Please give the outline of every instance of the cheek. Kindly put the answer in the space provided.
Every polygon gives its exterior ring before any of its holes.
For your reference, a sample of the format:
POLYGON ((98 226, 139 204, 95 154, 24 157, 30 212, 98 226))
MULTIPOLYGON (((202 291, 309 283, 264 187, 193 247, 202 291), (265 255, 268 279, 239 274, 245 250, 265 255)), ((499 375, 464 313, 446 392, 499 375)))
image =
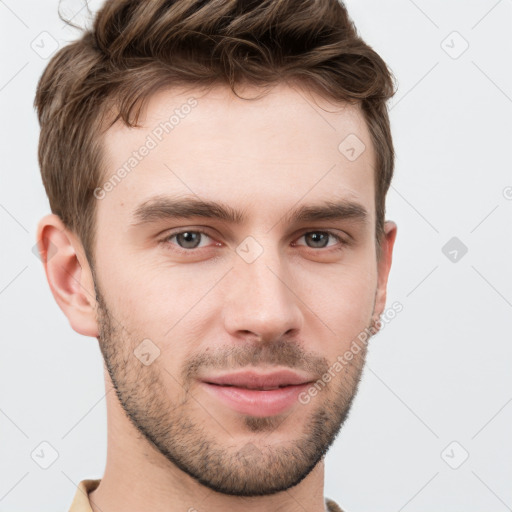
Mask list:
MULTIPOLYGON (((221 279, 230 267, 229 261, 225 265, 217 261, 210 264, 177 265, 148 258, 138 259, 112 253, 110 258, 105 258, 98 267, 102 272, 100 279, 108 304, 112 304, 114 317, 139 337, 153 339, 160 346, 166 344, 184 330, 196 333, 202 329, 209 329, 221 317, 223 298, 229 296, 230 292, 226 285, 237 286, 237 282, 221 279)), ((320 327, 319 318, 327 326, 326 337, 336 333, 337 340, 349 341, 367 327, 372 313, 377 281, 376 263, 371 257, 371 248, 362 248, 349 252, 339 264, 322 264, 299 260, 290 260, 286 279, 300 300, 296 299, 305 319, 309 318, 304 327, 307 333, 309 322, 315 331, 320 327)))
POLYGON ((315 288, 309 291, 308 302, 314 305, 313 309, 328 327, 328 334, 336 337, 336 346, 347 345, 370 325, 377 286, 377 273, 370 261, 367 265, 359 265, 351 267, 345 267, 337 273, 333 272, 328 278, 322 278, 324 292, 320 292, 321 283, 317 279, 315 288))
POLYGON ((212 292, 212 285, 218 281, 217 272, 192 273, 188 270, 175 268, 161 268, 157 271, 149 266, 143 266, 131 273, 125 269, 126 275, 132 275, 133 279, 111 279, 110 284, 116 295, 110 294, 114 301, 115 309, 118 313, 116 317, 130 332, 132 338, 149 339, 156 344, 168 362, 169 357, 174 361, 179 361, 189 352, 188 340, 202 339, 201 332, 209 328, 212 318, 219 318, 211 312, 221 304, 216 294, 212 292))

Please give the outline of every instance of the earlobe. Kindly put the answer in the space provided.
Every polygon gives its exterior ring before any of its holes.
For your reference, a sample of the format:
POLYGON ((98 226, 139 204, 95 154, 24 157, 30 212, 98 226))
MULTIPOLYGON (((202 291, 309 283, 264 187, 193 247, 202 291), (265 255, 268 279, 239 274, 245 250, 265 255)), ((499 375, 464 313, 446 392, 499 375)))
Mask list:
POLYGON ((37 231, 38 247, 50 288, 57 303, 68 319, 72 328, 81 335, 98 337, 98 328, 96 320, 96 300, 92 274, 81 244, 77 237, 67 229, 57 215, 51 214, 40 220, 37 231))
POLYGON ((397 233, 397 225, 392 221, 386 221, 384 225, 384 235, 381 244, 381 252, 380 257, 377 263, 378 267, 378 282, 375 303, 374 321, 379 319, 384 310, 386 302, 388 278, 391 266, 393 249, 397 233))

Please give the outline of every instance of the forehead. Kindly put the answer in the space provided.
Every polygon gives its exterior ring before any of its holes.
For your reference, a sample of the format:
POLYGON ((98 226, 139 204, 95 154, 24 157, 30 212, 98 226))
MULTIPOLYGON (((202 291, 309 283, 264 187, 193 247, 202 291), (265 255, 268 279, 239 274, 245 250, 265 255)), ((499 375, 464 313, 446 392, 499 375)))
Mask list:
POLYGON ((140 205, 155 195, 194 195, 201 199, 222 201, 261 216, 275 217, 300 202, 308 203, 317 200, 354 199, 365 205, 370 215, 374 217, 374 149, 367 126, 359 106, 331 102, 306 90, 281 84, 264 93, 258 87, 247 87, 237 92, 246 99, 239 99, 226 85, 207 90, 189 88, 162 90, 151 97, 136 129, 117 122, 103 137, 104 159, 103 179, 99 186, 105 192, 98 204, 98 219, 107 214, 110 222, 127 223, 140 205))

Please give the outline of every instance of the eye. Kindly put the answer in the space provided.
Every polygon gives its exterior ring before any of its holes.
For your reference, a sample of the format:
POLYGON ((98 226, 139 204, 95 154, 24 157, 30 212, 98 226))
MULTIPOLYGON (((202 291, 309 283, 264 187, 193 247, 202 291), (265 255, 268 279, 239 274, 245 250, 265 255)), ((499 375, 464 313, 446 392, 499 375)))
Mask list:
POLYGON ((208 234, 204 231, 195 229, 196 230, 185 230, 169 234, 161 242, 165 244, 169 243, 172 245, 177 245, 178 249, 182 249, 186 251, 206 247, 200 245, 202 241, 206 238, 210 238, 208 234), (173 239, 176 239, 176 243, 172 242, 173 239))
POLYGON ((329 231, 311 231, 303 234, 299 239, 304 238, 308 242, 312 244, 307 247, 315 249, 322 249, 337 244, 328 245, 329 237, 333 238, 336 242, 341 243, 342 246, 347 243, 338 235, 333 232, 329 231))
MULTIPOLYGON (((214 240, 205 231, 198 229, 191 229, 173 232, 166 235, 160 242, 165 246, 170 244, 175 251, 186 253, 193 253, 195 249, 200 249, 208 247, 208 240, 214 240)), ((310 231, 303 234, 298 240, 304 238, 306 242, 306 246, 311 249, 328 249, 332 247, 334 249, 342 249, 347 243, 341 236, 331 231, 310 231), (331 239, 335 243, 328 243, 331 239)), ((296 242, 292 245, 305 245, 296 242)), ((221 244, 216 241, 215 245, 220 246, 221 244)))

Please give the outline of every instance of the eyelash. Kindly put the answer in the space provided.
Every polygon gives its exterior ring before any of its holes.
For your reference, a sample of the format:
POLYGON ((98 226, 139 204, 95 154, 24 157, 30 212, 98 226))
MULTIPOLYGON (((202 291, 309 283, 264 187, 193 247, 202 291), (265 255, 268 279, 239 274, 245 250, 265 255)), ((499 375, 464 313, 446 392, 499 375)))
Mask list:
MULTIPOLYGON (((187 229, 175 232, 174 232, 167 235, 159 242, 165 245, 174 245, 174 249, 183 254, 192 254, 200 250, 202 248, 195 248, 185 249, 175 244, 170 243, 171 239, 183 233, 199 233, 213 239, 205 230, 199 229, 187 229)), ((328 230, 311 230, 302 233, 299 238, 301 238, 308 234, 315 233, 323 233, 331 236, 341 245, 338 247, 332 247, 316 248, 305 246, 308 249, 318 252, 326 252, 343 250, 348 244, 348 242, 335 232, 328 230)))

